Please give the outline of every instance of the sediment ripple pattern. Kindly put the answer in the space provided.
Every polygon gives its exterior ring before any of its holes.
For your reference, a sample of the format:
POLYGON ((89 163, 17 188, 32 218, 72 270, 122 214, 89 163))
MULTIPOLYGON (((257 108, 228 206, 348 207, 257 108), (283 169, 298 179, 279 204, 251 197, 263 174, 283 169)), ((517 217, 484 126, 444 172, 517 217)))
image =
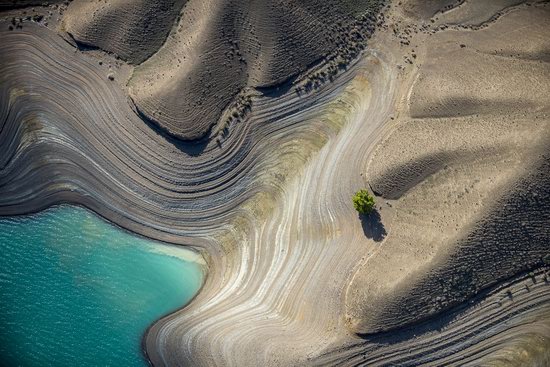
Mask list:
MULTIPOLYGON (((3 193, 0 205, 3 216, 42 208, 70 198, 92 205, 100 214, 118 219, 134 229, 145 222, 160 237, 174 235, 173 240, 180 242, 176 237, 187 234, 186 229, 200 230, 215 227, 214 219, 225 218, 231 209, 252 195, 249 182, 257 166, 270 164, 258 160, 271 140, 288 140, 292 134, 285 128, 299 124, 311 106, 300 104, 300 112, 291 103, 281 103, 275 112, 271 101, 257 101, 258 113, 262 118, 261 124, 253 119, 247 124, 237 125, 221 149, 213 142, 208 145, 186 144, 162 135, 140 120, 130 107, 122 90, 111 85, 101 70, 53 33, 28 24, 24 29, 3 34, 1 69, 2 155, 1 185, 3 193), (264 117, 267 113, 276 124, 264 117), (277 118, 286 114, 287 118, 277 118)), ((329 98, 331 93, 327 92, 318 103, 329 98)), ((324 132, 319 130, 315 135, 322 136, 324 132)))
MULTIPOLYGON (((313 314, 307 317, 301 305, 292 302, 292 291, 299 290, 302 299, 307 288, 299 285, 304 276, 311 280, 309 267, 303 267, 303 274, 294 272, 305 259, 313 267, 318 249, 290 245, 291 238, 279 238, 273 246, 270 237, 280 224, 273 220, 249 239, 236 236, 238 224, 230 224, 232 219, 239 218, 244 227, 253 225, 284 181, 308 161, 312 152, 337 131, 350 106, 346 101, 338 101, 343 111, 330 123, 305 123, 315 117, 320 106, 332 102, 355 73, 351 71, 309 99, 291 93, 278 98, 259 98, 248 121, 236 126, 221 148, 214 142, 206 146, 181 143, 152 129, 132 110, 123 91, 110 82, 98 66, 55 34, 42 27, 29 24, 22 29, 2 34, 4 42, 0 45, 1 111, 0 152, 0 215, 12 215, 40 210, 56 203, 67 202, 82 204, 123 227, 154 238, 201 248, 209 261, 209 276, 203 290, 186 313, 186 318, 174 317, 162 322, 162 333, 149 332, 147 351, 154 363, 180 364, 190 362, 201 365, 224 364, 266 361, 277 352, 265 345, 265 354, 249 354, 258 348, 256 332, 275 334, 287 323, 296 323, 285 317, 304 317, 322 327, 325 317, 313 314), (246 207, 239 206, 258 196, 246 207), (277 283, 277 289, 268 287, 269 283, 277 283), (222 326, 223 319, 230 329, 222 326)), ((319 349, 319 338, 314 338, 316 329, 305 330, 305 334, 296 335, 296 342, 309 341, 308 348, 319 349)), ((275 212, 291 228, 295 228, 286 216, 286 208, 275 212)), ((305 355, 297 349, 284 357, 291 360, 305 355)), ((298 192, 294 191, 286 201, 298 204, 298 192)), ((320 223, 332 226, 326 216, 320 223)), ((318 264, 315 272, 322 272, 323 267, 318 264)), ((341 281, 334 289, 343 289, 341 281)))
POLYGON ((248 235, 242 239, 240 264, 233 280, 206 302, 197 303, 155 325, 147 336, 163 346, 170 346, 175 339, 179 348, 154 348, 162 353, 150 356, 154 362, 167 365, 184 364, 257 365, 299 365, 308 363, 309 358, 340 338, 349 336, 342 315, 343 293, 355 261, 369 249, 368 241, 363 235, 354 210, 349 204, 350 193, 362 184, 360 175, 362 160, 353 158, 365 156, 369 145, 348 143, 354 139, 362 139, 372 133, 379 126, 363 121, 364 114, 370 111, 375 122, 388 113, 389 100, 371 95, 371 88, 389 88, 389 96, 394 88, 393 76, 387 63, 372 55, 366 58, 364 68, 348 86, 333 108, 346 111, 346 121, 337 136, 330 140, 304 167, 304 171, 284 186, 277 205, 266 222, 250 216, 247 220, 248 235), (356 173, 350 177, 348 169, 356 173))
MULTIPOLYGON (((480 358, 481 344, 490 352, 536 316, 548 311, 549 290, 544 273, 536 272, 537 283, 528 294, 513 287, 516 302, 503 302, 497 310, 494 292, 452 316, 440 334, 432 329, 410 339, 398 330, 377 339, 365 339, 351 332, 344 317, 345 291, 355 271, 384 244, 370 239, 349 200, 353 193, 366 184, 362 175, 376 140, 384 134, 396 100, 399 79, 393 54, 372 50, 333 83, 306 98, 290 92, 278 97, 257 97, 248 120, 235 125, 221 147, 214 142, 204 145, 182 143, 159 132, 140 119, 123 93, 92 61, 52 32, 30 24, 13 32, 3 31, 0 54, 0 215, 13 215, 42 209, 58 202, 81 203, 125 228, 155 238, 200 249, 207 259, 209 274, 203 289, 189 306, 160 320, 149 329, 145 338, 146 353, 154 365, 240 366, 287 365, 379 365, 419 361, 438 365, 453 364, 463 358, 473 361, 480 358), (480 334, 474 343, 463 342, 475 334, 480 334), (498 324, 487 322, 490 315, 498 324)), ((510 280, 510 287, 526 280, 510 280)))
POLYGON ((478 295, 435 322, 423 323, 388 333, 381 333, 366 337, 361 341, 357 341, 328 351, 314 360, 314 365, 364 365, 368 366, 391 365, 407 366, 424 365, 444 366, 453 365, 469 366, 490 365, 485 363, 492 355, 497 353, 509 344, 514 345, 521 335, 540 335, 547 339, 550 335, 550 324, 548 320, 550 309, 550 289, 547 268, 510 279, 500 285, 478 295))

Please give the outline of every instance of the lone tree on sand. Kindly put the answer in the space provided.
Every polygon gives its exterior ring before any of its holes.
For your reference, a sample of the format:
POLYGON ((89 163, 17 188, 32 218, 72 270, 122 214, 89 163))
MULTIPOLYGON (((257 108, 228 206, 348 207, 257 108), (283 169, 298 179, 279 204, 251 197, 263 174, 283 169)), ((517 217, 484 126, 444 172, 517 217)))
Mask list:
POLYGON ((368 191, 364 189, 362 189, 355 194, 353 198, 353 203, 356 210, 361 214, 369 214, 374 208, 375 204, 374 197, 370 195, 368 191))

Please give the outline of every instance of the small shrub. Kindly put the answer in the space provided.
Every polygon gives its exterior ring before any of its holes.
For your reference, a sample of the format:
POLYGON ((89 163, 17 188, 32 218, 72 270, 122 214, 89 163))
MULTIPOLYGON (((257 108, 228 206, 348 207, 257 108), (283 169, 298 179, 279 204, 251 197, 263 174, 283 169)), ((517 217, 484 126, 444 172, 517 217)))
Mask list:
POLYGON ((375 203, 374 197, 366 190, 362 189, 355 194, 353 198, 353 204, 355 209, 361 214, 369 214, 374 209, 375 203))

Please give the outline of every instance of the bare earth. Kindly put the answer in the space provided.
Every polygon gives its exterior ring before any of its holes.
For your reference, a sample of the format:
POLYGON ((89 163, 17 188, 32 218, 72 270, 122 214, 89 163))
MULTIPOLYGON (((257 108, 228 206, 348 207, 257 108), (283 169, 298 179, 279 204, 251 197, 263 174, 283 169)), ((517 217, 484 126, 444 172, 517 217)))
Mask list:
POLYGON ((0 216, 33 212, 60 202, 80 203, 121 226, 147 236, 194 248, 203 255, 209 267, 204 288, 188 306, 152 325, 144 337, 145 354, 155 366, 433 365, 540 366, 550 365, 550 209, 550 5, 543 1, 394 1, 381 10, 376 2, 331 1, 319 6, 316 1, 247 4, 217 1, 77 1, 24 10, 46 15, 42 20, 24 21, 9 31, 11 17, 23 10, 8 7, 0 15, 0 216), (376 195, 377 212, 360 219, 351 204, 352 194, 366 186, 376 195), (327 11, 331 6, 339 10, 330 16, 327 11), (111 24, 123 22, 122 32, 111 24), (286 16, 277 8, 288 5, 286 16))

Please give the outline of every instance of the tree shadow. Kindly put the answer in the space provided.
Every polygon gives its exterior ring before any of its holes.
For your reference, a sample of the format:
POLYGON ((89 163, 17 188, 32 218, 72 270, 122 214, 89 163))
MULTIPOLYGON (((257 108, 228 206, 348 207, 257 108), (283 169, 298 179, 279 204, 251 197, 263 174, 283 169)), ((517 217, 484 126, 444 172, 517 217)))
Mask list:
POLYGON ((375 208, 371 213, 367 214, 359 214, 364 234, 367 238, 372 239, 376 242, 379 242, 383 240, 387 234, 387 233, 381 219, 380 213, 375 208))

